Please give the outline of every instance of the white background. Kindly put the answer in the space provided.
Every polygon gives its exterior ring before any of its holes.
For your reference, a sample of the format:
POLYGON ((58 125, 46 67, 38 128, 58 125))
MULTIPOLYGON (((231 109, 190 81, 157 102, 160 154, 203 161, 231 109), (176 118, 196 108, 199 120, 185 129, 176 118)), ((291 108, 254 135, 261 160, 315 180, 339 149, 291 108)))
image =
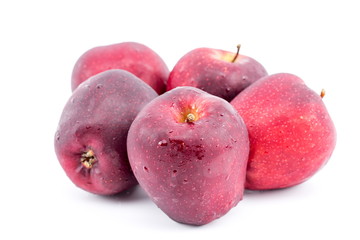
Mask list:
POLYGON ((360 10, 355 1, 288 1, 136 1, 33 1, 1 1, 0 6, 0 164, 0 239, 135 239, 139 238, 198 239, 333 239, 360 239, 359 177, 360 173, 359 89, 360 51, 360 10), (117 43, 125 41, 137 41, 150 47, 163 58, 171 69, 181 56, 196 47, 208 47, 234 51, 238 43, 242 44, 241 53, 253 57, 262 63, 269 73, 289 72, 302 77, 309 87, 320 93, 322 87, 327 91, 324 101, 336 125, 338 136, 337 146, 328 164, 310 180, 296 187, 284 190, 263 192, 246 192, 243 200, 225 216, 205 226, 195 227, 177 223, 171 220, 157 208, 139 187, 130 192, 114 197, 102 197, 90 194, 75 187, 66 176, 59 164, 54 152, 53 139, 62 108, 71 94, 70 79, 73 64, 82 53, 95 46, 117 43))

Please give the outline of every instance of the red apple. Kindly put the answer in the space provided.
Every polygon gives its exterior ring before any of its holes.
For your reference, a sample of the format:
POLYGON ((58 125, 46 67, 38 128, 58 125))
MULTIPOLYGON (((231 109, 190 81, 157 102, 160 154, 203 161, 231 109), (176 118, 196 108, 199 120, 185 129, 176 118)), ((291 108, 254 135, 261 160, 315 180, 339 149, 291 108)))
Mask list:
POLYGON ((107 195, 118 193, 135 185, 137 182, 132 172, 127 158, 126 141, 129 128, 139 111, 151 100, 157 96, 156 92, 149 86, 132 74, 123 70, 108 70, 90 78, 76 89, 65 106, 58 127, 55 138, 55 149, 59 162, 68 176, 75 185, 87 191, 97 194, 107 195))
POLYGON ((163 60, 152 50, 146 46, 135 42, 124 42, 122 43, 105 46, 96 47, 87 51, 79 58, 74 67, 72 75, 72 90, 75 90, 79 84, 83 82, 90 77, 98 73, 111 69, 122 69, 131 72, 153 88, 158 94, 165 92, 166 88, 166 82, 169 74, 169 70, 163 60))
POLYGON ((245 188, 247 189, 260 190, 284 188, 300 184, 315 174, 329 159, 334 149, 336 141, 336 134, 334 125, 322 100, 323 92, 319 95, 307 87, 299 77, 291 74, 283 73, 268 76, 259 80, 238 95, 231 103, 237 110, 244 120, 249 132, 250 144, 250 151, 245 188))
POLYGON ((193 86, 224 99, 230 101, 240 92, 254 82, 260 78, 267 75, 267 72, 261 64, 252 58, 238 54, 240 46, 238 44, 238 52, 236 53, 229 52, 222 50, 206 48, 199 48, 189 52, 179 60, 170 74, 167 85, 167 90, 169 90, 179 86, 193 86))
POLYGON ((179 87, 160 96, 149 103, 138 115, 131 126, 128 134, 127 147, 130 164, 139 183, 155 203, 173 220, 183 223, 197 225, 205 224, 224 215, 241 200, 243 195, 246 166, 249 149, 248 134, 245 126, 241 118, 230 104, 222 99, 192 87, 179 87))

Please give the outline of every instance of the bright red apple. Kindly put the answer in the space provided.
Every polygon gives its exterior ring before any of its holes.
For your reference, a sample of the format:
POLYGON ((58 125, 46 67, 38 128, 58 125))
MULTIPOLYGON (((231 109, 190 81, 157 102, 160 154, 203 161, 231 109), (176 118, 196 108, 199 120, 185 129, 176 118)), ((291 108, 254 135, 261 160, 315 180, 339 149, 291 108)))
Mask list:
POLYGON ((334 125, 322 100, 323 93, 318 94, 308 88, 300 78, 292 74, 282 73, 268 76, 259 80, 238 95, 231 103, 237 110, 242 117, 248 129, 250 142, 250 151, 245 188, 255 190, 277 189, 294 186, 305 181, 315 174, 329 159, 334 149, 336 141, 336 133, 334 125))
POLYGON ((67 175, 76 186, 93 193, 104 195, 115 194, 134 186, 137 182, 131 170, 128 160, 126 146, 126 141, 129 128, 139 111, 151 100, 157 96, 156 92, 149 86, 132 74, 123 70, 108 70, 90 78, 76 89, 65 106, 59 123, 55 138, 55 150, 59 161, 67 175))
POLYGON ((111 45, 96 47, 87 51, 79 58, 74 67, 72 75, 72 90, 75 90, 79 84, 83 82, 90 77, 98 73, 111 69, 122 69, 131 72, 153 88, 159 95, 166 91, 166 83, 169 73, 169 71, 166 65, 159 55, 146 46, 135 42, 124 42, 111 45))
POLYGON ((205 224, 224 215, 241 200, 243 195, 245 175, 249 149, 248 134, 245 126, 241 118, 230 104, 222 99, 192 87, 179 87, 158 97, 149 103, 137 116, 130 128, 128 136, 127 145, 129 160, 135 175, 140 184, 155 203, 173 220, 183 223, 197 225, 205 224))
POLYGON ((238 45, 238 52, 234 53, 216 49, 206 48, 199 48, 189 52, 179 60, 171 72, 167 84, 167 90, 169 90, 179 86, 193 86, 224 99, 230 101, 240 92, 254 82, 260 78, 267 75, 265 68, 258 62, 252 58, 239 54, 240 45, 238 45))

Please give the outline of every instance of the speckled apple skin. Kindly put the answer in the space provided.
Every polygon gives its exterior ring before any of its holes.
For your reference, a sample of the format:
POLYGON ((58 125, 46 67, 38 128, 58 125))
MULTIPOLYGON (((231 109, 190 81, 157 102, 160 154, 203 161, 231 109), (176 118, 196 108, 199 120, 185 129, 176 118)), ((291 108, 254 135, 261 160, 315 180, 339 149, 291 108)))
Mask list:
POLYGON ((169 70, 161 57, 148 47, 142 44, 134 42, 125 42, 111 45, 96 47, 87 51, 79 58, 74 67, 72 75, 72 90, 76 89, 78 85, 90 77, 106 70, 115 69, 122 69, 131 72, 153 88, 159 95, 166 91, 166 82, 169 75, 169 70))
POLYGON ((157 96, 156 92, 150 87, 132 74, 122 70, 108 70, 92 77, 82 84, 75 90, 65 106, 55 136, 55 149, 59 162, 72 182, 79 187, 89 192, 104 195, 116 194, 137 184, 137 182, 131 170, 128 160, 126 146, 127 133, 132 122, 140 110, 149 102, 157 96), (88 169, 82 165, 80 161, 82 153, 90 149, 94 151, 97 161, 92 168, 88 169))
POLYGON ((191 86, 196 87, 221 98, 230 101, 239 93, 244 89, 260 78, 267 75, 265 68, 258 62, 252 58, 239 54, 239 55, 234 63, 219 59, 221 57, 232 53, 225 51, 216 49, 204 48, 199 48, 189 52, 178 61, 170 74, 167 85, 167 90, 169 90, 179 86, 191 86))
POLYGON ((313 176, 329 159, 335 147, 336 139, 335 127, 319 94, 309 89, 299 77, 286 73, 279 73, 262 78, 238 95, 231 103, 237 110, 242 117, 249 131, 250 145, 250 151, 245 188, 255 190, 264 190, 290 187, 301 183, 313 176))
POLYGON ((247 130, 241 118, 230 104, 224 100, 192 87, 179 87, 160 96, 148 104, 138 115, 130 128, 127 142, 130 164, 139 183, 159 208, 163 210, 170 218, 178 222, 195 225, 202 225, 210 222, 224 215, 242 199, 243 195, 246 167, 249 150, 249 143, 247 130), (198 110, 200 118, 194 122, 179 122, 178 117, 184 109, 193 107, 198 110))

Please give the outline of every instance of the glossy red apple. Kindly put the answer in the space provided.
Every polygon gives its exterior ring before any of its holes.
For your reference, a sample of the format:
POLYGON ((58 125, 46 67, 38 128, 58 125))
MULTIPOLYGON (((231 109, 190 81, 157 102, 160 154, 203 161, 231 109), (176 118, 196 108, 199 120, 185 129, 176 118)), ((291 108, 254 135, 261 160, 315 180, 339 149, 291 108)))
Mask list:
POLYGON ((246 166, 249 149, 248 133, 241 118, 230 104, 222 99, 192 87, 179 87, 160 96, 149 103, 138 115, 131 126, 129 131, 127 145, 130 163, 136 177, 140 184, 155 203, 161 209, 173 220, 183 223, 197 225, 205 224, 224 215, 241 200, 243 195, 246 166))
POLYGON ((300 78, 292 74, 282 73, 268 76, 259 80, 238 95, 231 103, 237 110, 244 120, 249 132, 250 144, 250 151, 245 188, 247 189, 260 190, 284 188, 293 186, 303 182, 315 174, 329 159, 334 149, 336 141, 336 133, 334 125, 322 100, 323 92, 321 96, 308 88, 300 78))
POLYGON ((79 86, 74 92, 64 108, 55 137, 55 150, 59 161, 67 175, 76 186, 93 193, 105 195, 114 194, 134 186, 137 182, 132 172, 127 158, 126 141, 129 128, 138 113, 150 100, 154 99, 157 95, 153 89, 131 73, 121 70, 110 70, 95 75, 79 86))
POLYGON ((131 72, 153 88, 158 94, 165 92, 166 88, 166 83, 169 73, 169 71, 166 65, 159 55, 146 46, 135 42, 125 42, 111 45, 96 47, 87 51, 79 58, 74 67, 72 75, 72 90, 75 90, 79 84, 83 82, 90 77, 98 73, 111 69, 122 69, 131 72))
MULTIPOLYGON (((222 50, 207 48, 198 48, 188 53, 179 60, 171 72, 167 84, 167 90, 169 90, 179 86, 193 86, 224 99, 230 101, 240 92, 254 82, 260 78, 267 75, 265 68, 258 62, 252 58, 236 53, 229 52, 222 50)), ((238 50, 239 52, 240 45, 238 45, 238 50)))

